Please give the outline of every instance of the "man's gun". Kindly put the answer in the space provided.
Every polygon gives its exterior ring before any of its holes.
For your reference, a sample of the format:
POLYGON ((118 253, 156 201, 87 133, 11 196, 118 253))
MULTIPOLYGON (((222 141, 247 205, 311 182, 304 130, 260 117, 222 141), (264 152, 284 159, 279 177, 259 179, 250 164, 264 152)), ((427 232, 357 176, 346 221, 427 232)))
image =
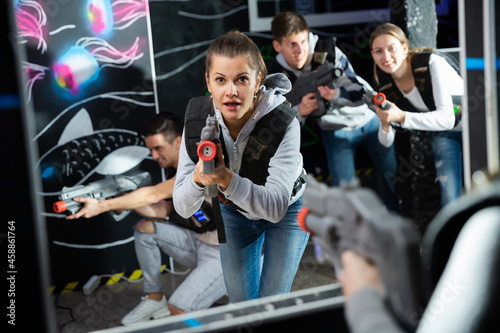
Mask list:
MULTIPOLYGON (((216 144, 219 137, 219 127, 218 122, 215 115, 208 115, 206 120, 206 124, 203 128, 201 132, 200 138, 201 140, 198 146, 197 151, 198 156, 203 162, 203 174, 214 174, 215 170, 215 160, 217 152, 217 148, 216 144)), ((218 190, 217 185, 208 185, 206 189, 206 193, 208 197, 213 197, 217 196, 218 190)))
POLYGON ((391 105, 387 102, 385 94, 380 92, 378 93, 369 90, 365 88, 364 89, 364 94, 362 99, 368 106, 371 110, 375 111, 374 106, 375 105, 383 109, 388 110, 391 108, 391 105))
POLYGON ((299 212, 298 219, 299 225, 305 230, 311 232, 314 242, 319 245, 326 259, 334 265, 337 274, 342 270, 340 256, 343 251, 349 249, 358 253, 377 266, 380 272, 387 295, 388 306, 402 327, 408 331, 415 331, 423 304, 419 242, 416 230, 411 222, 389 212, 373 191, 361 188, 347 188, 336 187, 328 188, 325 184, 315 181, 312 177, 308 177, 308 185, 303 196, 304 208, 299 212))
MULTIPOLYGON (((62 192, 59 196, 59 200, 53 204, 53 208, 56 213, 62 213, 66 212, 69 216, 78 212, 85 204, 72 200, 77 197, 88 198, 94 198, 98 200, 103 200, 123 195, 140 187, 151 185, 151 177, 148 172, 144 172, 135 176, 113 175, 106 175, 104 179, 93 182, 87 185, 80 185, 72 187, 63 187, 62 192)), ((118 214, 114 212, 110 213, 116 221, 120 221, 129 214, 131 210, 126 210, 118 214)))
POLYGON ((327 86, 334 87, 334 82, 343 75, 343 70, 340 68, 336 68, 331 62, 325 62, 315 70, 306 75, 300 77, 296 81, 291 92, 287 96, 287 98, 292 105, 296 105, 300 103, 303 97, 309 93, 315 92, 319 108, 312 112, 311 115, 319 117, 324 115, 326 112, 325 104, 317 88, 320 86, 327 86))

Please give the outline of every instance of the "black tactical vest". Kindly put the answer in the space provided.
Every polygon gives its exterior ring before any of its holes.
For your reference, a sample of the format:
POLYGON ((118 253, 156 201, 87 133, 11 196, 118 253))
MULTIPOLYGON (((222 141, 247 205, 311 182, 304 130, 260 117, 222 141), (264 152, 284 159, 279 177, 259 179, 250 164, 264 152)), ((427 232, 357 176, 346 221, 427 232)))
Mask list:
MULTIPOLYGON (((269 161, 274 155, 281 142, 288 127, 292 120, 297 116, 297 112, 292 108, 284 104, 282 104, 260 119, 251 133, 247 144, 244 150, 239 175, 243 177, 248 178, 254 183, 260 185, 264 185, 269 173, 268 174, 269 161)), ((197 146, 200 140, 200 134, 202 129, 205 125, 207 116, 213 112, 213 103, 209 96, 191 99, 186 110, 185 121, 185 130, 186 148, 191 159, 194 163, 198 163, 197 146)), ((222 147, 224 155, 228 157, 222 135, 221 136, 222 147)), ((229 167, 229 159, 225 159, 226 167, 229 167)))

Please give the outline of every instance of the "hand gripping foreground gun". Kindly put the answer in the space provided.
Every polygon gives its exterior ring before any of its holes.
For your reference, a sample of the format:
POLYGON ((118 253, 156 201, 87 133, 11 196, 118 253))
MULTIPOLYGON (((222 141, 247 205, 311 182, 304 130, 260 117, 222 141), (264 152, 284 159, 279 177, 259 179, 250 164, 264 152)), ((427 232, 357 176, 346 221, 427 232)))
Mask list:
MULTIPOLYGON (((61 213, 65 212, 69 215, 72 215, 78 212, 84 205, 84 204, 76 202, 73 199, 77 197, 90 198, 94 198, 98 200, 103 200, 121 195, 134 190, 140 187, 151 185, 151 177, 148 172, 144 172, 135 176, 113 175, 107 175, 104 179, 93 182, 87 185, 80 185, 72 187, 63 187, 59 200, 53 204, 53 208, 56 213, 61 213)), ((115 221, 119 221, 126 217, 132 210, 126 210, 118 214, 115 212, 110 212, 115 221)))
POLYGON ((415 331, 423 305, 418 236, 411 222, 389 212, 372 190, 360 188, 344 188, 336 187, 328 188, 325 184, 317 182, 314 178, 308 176, 308 186, 303 196, 304 208, 299 212, 298 219, 299 225, 305 230, 311 232, 314 242, 319 245, 324 255, 334 265, 337 275, 342 268, 340 258, 341 253, 347 249, 353 250, 377 266, 380 272, 387 295, 388 306, 401 326, 408 331, 415 331))
POLYGON ((318 103, 318 108, 310 114, 318 117, 324 115, 326 112, 325 104, 317 88, 319 86, 328 86, 333 87, 334 82, 343 75, 343 70, 340 68, 336 68, 331 62, 325 62, 315 70, 308 74, 297 79, 292 90, 288 96, 288 98, 292 105, 296 105, 300 103, 302 98, 309 93, 315 92, 318 103))
POLYGON ((391 105, 387 102, 385 94, 380 92, 378 93, 369 90, 365 88, 364 87, 364 91, 363 100, 368 106, 371 110, 375 111, 374 107, 372 106, 376 105, 383 109, 388 110, 391 108, 391 105))
MULTIPOLYGON (((217 148, 216 144, 219 138, 219 127, 218 122, 215 115, 208 115, 206 120, 206 124, 203 128, 201 132, 200 138, 201 140, 199 144, 197 149, 197 153, 199 157, 203 162, 203 174, 214 174, 215 170, 215 160, 217 152, 217 148)), ((207 185, 206 192, 207 196, 211 197, 215 197, 218 193, 218 189, 216 184, 212 185, 207 185)))

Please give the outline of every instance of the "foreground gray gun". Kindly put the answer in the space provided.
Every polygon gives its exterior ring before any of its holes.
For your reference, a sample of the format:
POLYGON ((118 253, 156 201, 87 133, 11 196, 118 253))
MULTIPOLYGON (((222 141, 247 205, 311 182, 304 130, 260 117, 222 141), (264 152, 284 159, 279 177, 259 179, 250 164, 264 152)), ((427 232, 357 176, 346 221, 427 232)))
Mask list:
MULTIPOLYGON (((53 204, 53 208, 56 213, 61 213, 65 212, 69 215, 72 215, 78 212, 84 205, 84 204, 76 202, 73 199, 77 197, 90 198, 94 198, 98 200, 104 200, 108 198, 117 197, 141 187, 151 185, 151 177, 148 172, 144 172, 135 176, 113 175, 107 175, 104 179, 85 185, 80 185, 72 187, 63 187, 59 200, 53 204)), ((126 217, 132 210, 126 210, 118 214, 114 212, 110 212, 113 217, 116 221, 119 221, 126 217)))
POLYGON ((340 256, 345 249, 352 250, 363 256, 379 268, 387 294, 388 306, 402 327, 409 332, 415 331, 423 306, 419 241, 417 231, 411 222, 387 211, 382 202, 372 190, 357 187, 351 188, 332 187, 328 188, 324 183, 320 183, 308 175, 308 185, 303 196, 304 208, 299 212, 298 219, 299 225, 307 231, 311 232, 314 242, 319 245, 325 258, 333 264, 337 274, 342 270, 340 256))
MULTIPOLYGON (((198 156, 203 162, 203 174, 214 174, 215 170, 215 160, 217 152, 217 148, 216 144, 219 137, 219 127, 218 122, 215 115, 208 115, 206 121, 206 126, 202 129, 200 137, 201 140, 198 146, 197 151, 198 156)), ((217 185, 208 185, 206 189, 206 196, 213 197, 217 196, 218 190, 217 185)))
POLYGON ((300 77, 296 81, 291 92, 287 96, 287 98, 292 105, 296 105, 300 103, 302 98, 309 93, 315 92, 319 108, 312 112, 311 115, 316 116, 323 116, 326 112, 325 104, 317 88, 319 86, 329 86, 334 89, 334 82, 343 75, 343 71, 341 68, 337 68, 331 63, 325 62, 315 70, 306 75, 300 77))

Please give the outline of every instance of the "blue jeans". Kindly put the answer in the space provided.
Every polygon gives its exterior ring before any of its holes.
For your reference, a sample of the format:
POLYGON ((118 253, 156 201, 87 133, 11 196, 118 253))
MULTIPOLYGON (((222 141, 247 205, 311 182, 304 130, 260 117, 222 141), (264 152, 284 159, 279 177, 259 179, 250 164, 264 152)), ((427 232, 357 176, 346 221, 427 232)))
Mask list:
POLYGON ((463 182, 463 169, 462 146, 462 131, 444 131, 442 132, 431 132, 431 141, 434 157, 437 181, 439 181, 441 192, 441 206, 444 206, 455 199, 457 199, 462 194, 463 182))
POLYGON ((364 127, 354 130, 346 130, 322 131, 322 136, 333 186, 339 186, 342 181, 349 183, 355 178, 355 154, 358 146, 363 145, 368 152, 374 165, 377 175, 379 195, 387 208, 393 211, 398 211, 398 199, 397 192, 393 185, 394 183, 394 177, 397 171, 397 163, 393 145, 388 148, 381 145, 378 139, 379 118, 375 116, 364 127))
POLYGON ((290 205, 286 214, 280 222, 272 223, 265 220, 249 220, 232 207, 221 204, 221 210, 224 222, 227 242, 220 244, 221 260, 226 287, 231 303, 289 292, 300 261, 310 236, 297 225, 297 214, 302 207, 302 197, 294 203, 290 205))
POLYGON ((223 279, 219 248, 205 243, 198 239, 194 231, 170 224, 154 222, 155 232, 151 233, 134 232, 136 255, 142 271, 144 280, 144 293, 153 293, 162 291, 161 268, 161 250, 178 263, 191 269, 190 273, 169 298, 168 302, 181 310, 189 312, 208 308, 226 293, 223 279))

